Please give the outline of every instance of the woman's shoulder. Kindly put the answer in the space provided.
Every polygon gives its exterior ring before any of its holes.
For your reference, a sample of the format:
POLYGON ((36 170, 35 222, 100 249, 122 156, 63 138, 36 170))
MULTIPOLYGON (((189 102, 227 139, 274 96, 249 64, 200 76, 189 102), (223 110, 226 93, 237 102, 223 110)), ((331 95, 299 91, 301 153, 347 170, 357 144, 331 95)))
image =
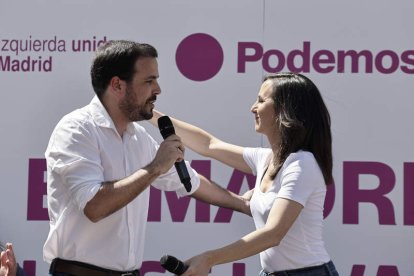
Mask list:
POLYGON ((301 151, 290 154, 286 160, 283 165, 282 172, 282 177, 293 177, 301 181, 306 181, 308 187, 312 186, 311 183, 313 183, 313 186, 319 189, 325 189, 325 184, 322 172, 312 152, 299 150, 301 151))
POLYGON ((315 157, 314 157, 313 153, 309 151, 300 150, 298 151, 290 154, 285 161, 284 164, 285 167, 289 165, 289 164, 296 163, 300 165, 302 167, 319 167, 315 157))
POLYGON ((263 155, 267 155, 271 153, 272 152, 271 148, 257 147, 245 147, 245 151, 255 152, 255 153, 263 155))
POLYGON ((244 148, 244 153, 243 153, 245 157, 248 156, 253 157, 253 159, 260 160, 264 159, 262 158, 267 158, 272 152, 273 151, 269 148, 257 147, 248 147, 244 148))
POLYGON ((288 157, 287 159, 304 160, 315 160, 315 158, 312 152, 308 151, 300 150, 299 151, 291 153, 288 157))
POLYGON ((257 148, 249 147, 245 147, 243 153, 243 157, 246 162, 250 168, 251 168, 254 175, 256 175, 260 172, 261 168, 265 167, 269 160, 271 156, 272 151, 268 148, 264 148, 256 147, 257 148))

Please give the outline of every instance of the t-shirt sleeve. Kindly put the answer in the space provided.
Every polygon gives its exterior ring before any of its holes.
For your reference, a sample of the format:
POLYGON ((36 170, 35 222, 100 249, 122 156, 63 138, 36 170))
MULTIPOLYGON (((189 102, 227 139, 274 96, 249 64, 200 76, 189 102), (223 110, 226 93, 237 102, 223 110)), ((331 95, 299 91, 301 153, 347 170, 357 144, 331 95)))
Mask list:
POLYGON ((245 161, 251 169, 253 175, 257 175, 257 164, 258 166, 260 148, 256 148, 246 147, 243 151, 243 157, 245 161))
POLYGON ((280 183, 282 184, 277 197, 289 199, 297 202, 304 206, 313 191, 322 185, 325 185, 322 173, 312 153, 306 152, 300 152, 289 155, 282 167, 280 183))

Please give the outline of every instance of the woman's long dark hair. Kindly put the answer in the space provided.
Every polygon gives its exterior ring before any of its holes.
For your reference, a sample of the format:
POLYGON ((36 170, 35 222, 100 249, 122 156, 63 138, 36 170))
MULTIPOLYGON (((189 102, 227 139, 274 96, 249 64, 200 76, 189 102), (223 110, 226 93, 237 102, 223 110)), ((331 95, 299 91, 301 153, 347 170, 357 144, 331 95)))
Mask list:
POLYGON ((280 132, 280 147, 277 155, 275 159, 275 165, 277 169, 274 178, 289 154, 302 150, 312 152, 323 174, 326 185, 333 183, 332 169, 333 165, 332 152, 332 141, 330 125, 330 116, 328 110, 316 85, 309 79, 301 74, 289 73, 277 73, 279 74, 269 75, 264 78, 264 82, 270 80, 273 84, 272 90, 272 95, 280 132))

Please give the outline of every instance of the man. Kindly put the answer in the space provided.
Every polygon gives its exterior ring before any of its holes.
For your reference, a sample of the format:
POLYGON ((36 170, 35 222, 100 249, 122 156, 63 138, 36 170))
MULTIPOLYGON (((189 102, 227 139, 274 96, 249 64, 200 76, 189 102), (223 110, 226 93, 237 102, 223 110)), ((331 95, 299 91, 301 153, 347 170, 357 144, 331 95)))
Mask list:
POLYGON ((159 145, 136 121, 151 119, 155 101, 161 90, 157 80, 159 76, 156 49, 150 45, 121 40, 109 42, 99 48, 94 58, 91 69, 92 84, 96 94, 90 104, 63 117, 52 133, 46 153, 47 167, 48 208, 50 220, 50 231, 44 246, 44 259, 51 264, 50 275, 138 275, 142 263, 146 224, 149 204, 149 185, 168 191, 175 191, 181 196, 188 195, 219 206, 226 207, 250 214, 248 201, 216 185, 199 175, 187 165, 192 183, 192 189, 188 194, 180 181, 173 164, 184 159, 184 148, 179 137, 172 134, 159 145))

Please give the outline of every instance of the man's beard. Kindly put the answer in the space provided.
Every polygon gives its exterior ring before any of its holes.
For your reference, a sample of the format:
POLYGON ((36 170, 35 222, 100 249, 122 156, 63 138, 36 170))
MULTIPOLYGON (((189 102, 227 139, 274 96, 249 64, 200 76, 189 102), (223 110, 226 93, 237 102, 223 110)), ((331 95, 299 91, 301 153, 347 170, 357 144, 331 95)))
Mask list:
POLYGON ((119 103, 119 107, 120 109, 123 113, 129 120, 129 121, 134 122, 144 120, 148 120, 152 118, 153 116, 152 108, 149 107, 150 102, 154 102, 156 99, 156 95, 151 96, 143 105, 140 105, 136 104, 136 97, 134 93, 128 87, 126 91, 125 98, 119 103))

